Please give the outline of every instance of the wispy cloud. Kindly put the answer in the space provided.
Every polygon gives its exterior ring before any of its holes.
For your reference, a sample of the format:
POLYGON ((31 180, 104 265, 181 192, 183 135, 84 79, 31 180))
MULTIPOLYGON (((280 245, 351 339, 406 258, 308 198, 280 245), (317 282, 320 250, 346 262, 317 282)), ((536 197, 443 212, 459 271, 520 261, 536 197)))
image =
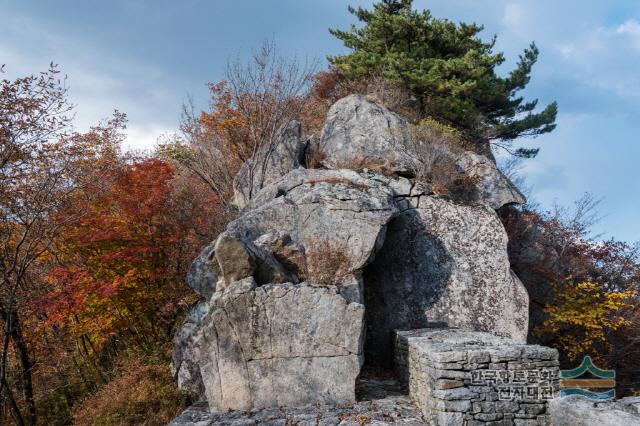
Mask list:
POLYGON ((571 39, 556 43, 554 47, 560 54, 563 60, 562 66, 564 73, 572 73, 579 82, 587 86, 608 91, 619 98, 636 100, 640 99, 640 76, 637 72, 640 67, 640 23, 634 19, 630 19, 620 24, 594 28, 590 31, 571 39))

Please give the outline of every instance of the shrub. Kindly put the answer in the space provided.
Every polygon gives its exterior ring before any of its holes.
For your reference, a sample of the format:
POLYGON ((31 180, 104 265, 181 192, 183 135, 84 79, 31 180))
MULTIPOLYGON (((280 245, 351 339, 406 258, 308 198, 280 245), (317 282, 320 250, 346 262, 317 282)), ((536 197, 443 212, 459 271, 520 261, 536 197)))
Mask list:
POLYGON ((416 180, 422 182, 430 184, 436 193, 454 198, 466 200, 473 197, 478 179, 475 175, 465 173, 456 166, 456 160, 460 152, 473 149, 471 144, 465 140, 460 132, 454 128, 430 118, 426 118, 418 123, 409 126, 409 152, 420 160, 422 165, 416 174, 416 180))
POLYGON ((151 425, 165 425, 185 408, 188 402, 187 397, 178 390, 167 365, 150 359, 146 360, 128 359, 121 366, 119 375, 91 396, 86 399, 74 411, 74 424, 80 426, 151 425))
POLYGON ((420 106, 417 98, 406 88, 395 83, 389 79, 381 76, 374 76, 363 80, 367 82, 364 92, 368 99, 376 103, 385 107, 412 122, 416 122, 421 118, 420 106))

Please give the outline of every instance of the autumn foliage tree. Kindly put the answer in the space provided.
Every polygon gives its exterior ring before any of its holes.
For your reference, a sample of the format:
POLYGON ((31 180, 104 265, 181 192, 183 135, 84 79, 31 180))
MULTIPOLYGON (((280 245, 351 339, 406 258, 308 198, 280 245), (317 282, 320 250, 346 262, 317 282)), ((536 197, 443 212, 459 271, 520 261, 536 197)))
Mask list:
MULTIPOLYGON (((303 62, 295 59, 289 60, 279 55, 273 42, 265 41, 259 50, 255 51, 250 59, 245 62, 238 59, 228 62, 224 81, 208 85, 211 96, 209 110, 198 113, 188 105, 184 109, 180 137, 164 146, 164 152, 199 177, 221 201, 227 207, 233 191, 232 186, 234 178, 241 165, 253 157, 261 149, 270 153, 274 150, 279 130, 292 120, 301 119, 309 98, 309 88, 313 80, 315 65, 313 61, 303 62)), ((261 188, 263 183, 256 180, 253 176, 263 176, 269 158, 269 154, 260 162, 249 162, 249 182, 257 188, 250 188, 250 193, 261 188)))
MULTIPOLYGON (((66 99, 66 86, 54 66, 45 73, 0 83, 0 271, 3 275, 0 290, 0 321, 3 331, 0 346, 0 423, 31 424, 67 424, 86 396, 97 391, 120 374, 137 374, 135 370, 147 371, 145 365, 161 364, 156 370, 167 374, 167 353, 175 322, 194 299, 184 283, 185 269, 201 247, 226 223, 227 216, 219 214, 220 198, 205 189, 201 181, 159 158, 124 155, 118 150, 124 137, 126 117, 121 113, 83 133, 71 130, 72 109, 66 99), (142 365, 129 367, 127 357, 135 353, 142 365)), ((162 424, 184 404, 175 399, 162 408, 153 422, 162 424)), ((172 382, 170 377, 159 380, 165 385, 172 382)))
POLYGON ((2 277, 0 292, 0 319, 4 330, 0 350, 0 394, 3 406, 16 424, 35 424, 37 413, 34 394, 33 377, 35 364, 28 339, 29 330, 25 330, 25 304, 39 288, 41 277, 39 269, 59 233, 83 211, 77 210, 62 221, 57 214, 72 202, 75 193, 89 178, 82 166, 93 162, 99 151, 108 151, 110 146, 90 148, 73 137, 70 130, 71 108, 66 98, 66 88, 57 68, 52 65, 43 73, 0 83, 0 270, 2 277))
POLYGON ((590 355, 602 365, 618 370, 617 386, 620 394, 630 393, 640 388, 640 376, 636 367, 640 354, 640 313, 638 309, 638 287, 640 283, 640 247, 614 240, 598 241, 589 234, 598 217, 596 213, 597 200, 588 195, 576 202, 574 209, 556 208, 549 212, 540 212, 529 206, 522 209, 504 208, 500 214, 509 236, 509 255, 512 267, 528 289, 530 300, 530 341, 559 349, 563 368, 572 368, 583 356, 590 355))
POLYGON ((48 274, 55 290, 46 295, 45 308, 50 324, 68 324, 77 336, 84 336, 100 349, 112 336, 124 334, 143 347, 148 340, 165 333, 162 320, 158 315, 174 292, 166 286, 175 285, 176 266, 169 260, 175 251, 181 249, 182 237, 189 234, 181 222, 172 220, 171 192, 170 183, 174 173, 170 165, 154 159, 147 159, 123 166, 101 179, 111 181, 110 185, 89 203, 89 212, 66 230, 59 240, 58 247, 63 263, 48 274))
POLYGON ((553 304, 547 305, 544 310, 548 317, 534 332, 540 337, 550 336, 545 339, 554 347, 558 348, 568 359, 574 362, 579 362, 579 357, 588 354, 600 360, 604 360, 603 354, 608 353, 612 348, 612 344, 609 340, 607 334, 622 328, 629 323, 622 313, 625 308, 632 307, 633 300, 636 296, 635 291, 609 291, 598 283, 589 281, 567 285, 556 291, 556 299, 553 304))
POLYGON ((82 372, 80 387, 92 391, 107 383, 122 353, 136 353, 142 357, 160 357, 165 364, 176 319, 196 298, 183 282, 186 268, 199 249, 225 223, 215 210, 220 204, 210 196, 201 196, 188 191, 195 185, 182 183, 172 164, 156 158, 139 158, 121 162, 119 167, 108 170, 98 178, 100 185, 85 188, 85 192, 76 201, 81 204, 88 198, 87 213, 61 234, 56 243, 57 265, 49 270, 47 276, 50 290, 38 301, 37 308, 46 319, 41 325, 49 333, 63 332, 66 338, 77 343, 75 357, 82 372))

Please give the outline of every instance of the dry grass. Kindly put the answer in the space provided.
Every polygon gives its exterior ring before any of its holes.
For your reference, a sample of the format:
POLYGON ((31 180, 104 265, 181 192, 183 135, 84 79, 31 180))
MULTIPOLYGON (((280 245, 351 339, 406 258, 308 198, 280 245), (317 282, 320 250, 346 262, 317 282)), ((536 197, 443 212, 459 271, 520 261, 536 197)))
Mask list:
POLYGON ((333 244, 325 241, 319 241, 309 247, 307 250, 306 276, 308 281, 316 284, 327 285, 338 284, 349 272, 349 268, 350 264, 346 246, 333 244))
POLYGON ((464 138, 464 136, 456 129, 431 118, 426 118, 415 124, 409 125, 408 134, 412 147, 420 154, 426 154, 422 152, 421 147, 427 147, 431 146, 444 147, 449 151, 453 153, 458 153, 462 151, 473 150, 474 148, 473 144, 464 138))
POLYGON ((421 114, 419 101, 409 90, 398 85, 386 78, 378 76, 375 76, 370 78, 366 79, 366 86, 364 89, 364 93, 369 100, 385 107, 412 122, 419 120, 421 114))
POLYGON ((326 156, 317 143, 311 143, 309 148, 305 154, 305 164, 307 169, 321 169, 325 168, 322 163, 323 160, 325 160, 326 156))
POLYGON ((465 200, 474 199, 476 188, 480 178, 476 175, 470 175, 462 171, 457 167, 453 158, 444 156, 435 160, 427 170, 419 174, 415 180, 429 183, 436 194, 447 196, 454 199, 465 200))

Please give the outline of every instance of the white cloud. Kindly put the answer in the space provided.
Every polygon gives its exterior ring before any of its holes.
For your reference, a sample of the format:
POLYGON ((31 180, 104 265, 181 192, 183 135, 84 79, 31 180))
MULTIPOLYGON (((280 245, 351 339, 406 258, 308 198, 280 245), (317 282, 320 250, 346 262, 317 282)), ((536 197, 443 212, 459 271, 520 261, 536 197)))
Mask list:
POLYGON ((55 29, 49 29, 31 19, 14 14, 0 15, 0 64, 6 64, 4 78, 10 78, 36 73, 47 68, 51 61, 58 63, 63 74, 68 75, 69 99, 76 107, 74 127, 81 132, 111 116, 115 108, 126 113, 129 119, 128 134, 124 149, 144 149, 153 147, 158 137, 176 124, 181 97, 166 89, 169 78, 156 68, 144 63, 112 54, 81 40, 73 40, 60 36, 55 29))
POLYGON ((632 18, 617 27, 616 32, 619 34, 630 34, 640 38, 640 23, 636 20, 632 18))
POLYGON ((123 149, 133 151, 147 151, 153 149, 157 143, 159 138, 163 135, 171 133, 173 129, 156 125, 129 125, 127 128, 127 137, 123 144, 123 149))

